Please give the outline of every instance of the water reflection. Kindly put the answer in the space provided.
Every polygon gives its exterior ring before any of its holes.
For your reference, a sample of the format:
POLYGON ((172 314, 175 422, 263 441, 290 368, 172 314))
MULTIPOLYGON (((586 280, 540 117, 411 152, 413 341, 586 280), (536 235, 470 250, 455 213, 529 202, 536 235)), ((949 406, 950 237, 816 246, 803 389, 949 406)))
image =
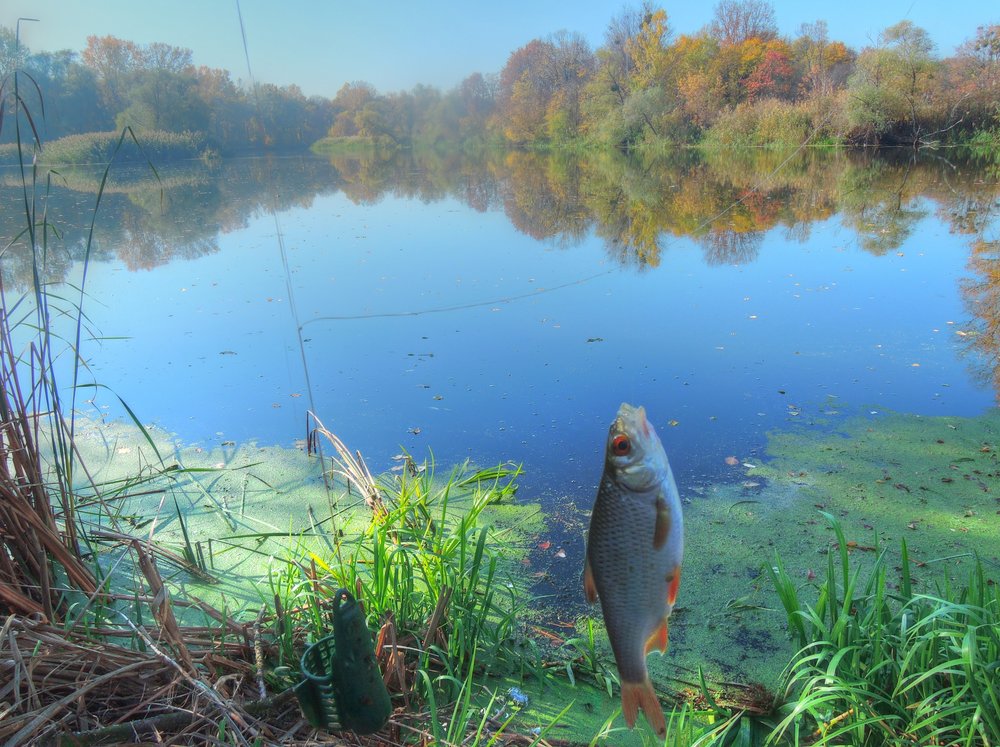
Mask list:
MULTIPOLYGON (((148 169, 114 169, 103 198, 95 259, 102 259, 101 247, 108 246, 132 269, 149 269, 177 258, 190 258, 217 251, 216 236, 241 227, 262 210, 307 206, 315 196, 340 191, 356 204, 373 204, 390 195, 432 202, 452 197, 478 211, 502 210, 518 231, 563 248, 574 247, 592 231, 604 240, 611 258, 635 266, 659 266, 674 237, 696 236, 708 264, 749 263, 757 257, 763 233, 780 226, 791 237, 805 241, 813 224, 839 213, 865 249, 877 255, 898 249, 927 212, 919 198, 931 198, 939 216, 955 231, 975 237, 988 230, 1000 189, 977 165, 932 157, 916 160, 910 155, 805 151, 791 159, 776 152, 701 153, 689 149, 648 164, 615 152, 586 158, 523 152, 469 156, 428 152, 324 160, 316 158, 243 159, 210 166, 199 163, 171 165, 154 174, 148 169)), ((77 169, 53 174, 47 203, 48 221, 66 231, 60 249, 72 260, 81 256, 101 173, 77 169)), ((12 169, 2 175, 3 227, 6 236, 17 235, 24 221, 17 175, 12 169)), ((5 281, 23 284, 28 278, 16 269, 5 266, 5 281)), ((57 260, 48 268, 50 280, 60 280, 67 262, 57 260)))
MULTIPOLYGON (((501 211, 518 231, 562 250, 572 249, 591 236, 599 237, 613 262, 642 269, 670 263, 670 249, 682 236, 694 238, 707 265, 744 265, 758 259, 766 233, 779 228, 790 241, 806 242, 816 225, 836 216, 858 245, 875 256, 897 251, 931 212, 954 233, 969 238, 969 275, 961 289, 972 320, 965 342, 985 363, 980 375, 1000 391, 1000 301, 997 241, 998 179, 977 164, 939 155, 916 159, 912 154, 807 150, 793 156, 770 151, 709 153, 685 150, 649 163, 613 151, 587 157, 520 152, 467 155, 427 152, 328 159, 310 157, 243 159, 214 164, 174 164, 158 169, 113 169, 101 203, 91 261, 118 259, 130 270, 148 270, 173 261, 217 253, 220 235, 244 228, 255 216, 299 206, 308 207, 316 197, 339 192, 356 204, 374 204, 391 195, 430 203, 452 198, 479 212, 501 211)), ((47 177, 50 188, 44 200, 46 220, 62 233, 48 232, 44 275, 49 282, 61 282, 85 253, 101 172, 72 168, 47 177)), ((24 226, 23 195, 16 170, 0 171, 0 234, 17 237, 24 226)), ((6 288, 28 288, 34 270, 23 239, 12 242, 0 268, 6 288)))

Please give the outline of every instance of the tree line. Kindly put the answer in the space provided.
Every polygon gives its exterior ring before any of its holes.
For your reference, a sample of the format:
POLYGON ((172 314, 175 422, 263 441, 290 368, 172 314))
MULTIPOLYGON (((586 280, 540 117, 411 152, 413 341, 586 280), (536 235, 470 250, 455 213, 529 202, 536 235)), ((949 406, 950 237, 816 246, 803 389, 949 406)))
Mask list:
POLYGON ((720 0, 707 27, 693 34, 675 34, 666 11, 649 3, 623 10, 609 21, 602 44, 595 51, 579 33, 560 32, 531 41, 511 53, 502 71, 471 74, 449 91, 421 84, 409 91, 382 93, 366 82, 348 82, 331 98, 304 95, 296 85, 240 85, 228 71, 194 66, 191 51, 159 43, 140 45, 110 36, 91 36, 83 52, 32 52, 16 45, 12 30, 0 27, 0 72, 24 71, 45 103, 44 136, 51 140, 75 133, 121 130, 198 133, 207 148, 226 154, 249 149, 306 147, 325 137, 407 146, 485 143, 521 146, 598 145, 629 149, 698 142, 729 145, 819 142, 876 145, 1000 139, 1000 24, 982 25, 949 57, 939 57, 927 31, 906 20, 884 29, 873 45, 857 50, 830 38, 824 21, 803 24, 792 39, 779 35, 772 6, 765 0, 720 0))

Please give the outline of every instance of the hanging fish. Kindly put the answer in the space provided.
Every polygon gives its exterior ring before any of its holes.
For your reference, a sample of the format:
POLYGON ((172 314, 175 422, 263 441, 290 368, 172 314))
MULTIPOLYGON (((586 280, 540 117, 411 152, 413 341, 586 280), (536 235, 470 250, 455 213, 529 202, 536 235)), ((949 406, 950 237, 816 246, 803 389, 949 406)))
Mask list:
POLYGON ((604 469, 593 510, 588 535, 584 573, 584 588, 589 603, 599 599, 620 677, 623 716, 631 728, 641 708, 651 726, 661 737, 666 731, 665 718, 650 681, 645 661, 647 653, 655 648, 665 652, 668 640, 668 622, 679 588, 683 547, 681 502, 665 451, 643 408, 622 404, 608 434, 604 469))

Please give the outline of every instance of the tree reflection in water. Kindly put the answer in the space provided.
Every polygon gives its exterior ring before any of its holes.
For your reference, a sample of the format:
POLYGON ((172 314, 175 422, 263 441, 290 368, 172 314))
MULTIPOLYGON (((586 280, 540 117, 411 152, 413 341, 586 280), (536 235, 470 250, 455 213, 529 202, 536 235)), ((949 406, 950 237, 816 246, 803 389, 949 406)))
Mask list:
MULTIPOLYGON (((981 374, 1000 392, 1000 274, 996 235, 1000 185, 988 165, 937 156, 915 157, 910 151, 885 153, 806 150, 793 156, 773 151, 700 152, 687 149, 649 162, 613 151, 581 156, 514 151, 470 155, 417 151, 329 159, 309 156, 236 159, 214 164, 168 164, 154 174, 148 169, 115 169, 102 197, 92 261, 120 260, 130 270, 154 268, 180 258, 192 258, 219 251, 219 235, 241 228, 266 211, 309 206, 317 196, 340 192, 356 204, 372 204, 388 196, 432 202, 452 198, 478 211, 502 211, 518 231, 565 251, 596 235, 613 261, 642 269, 668 264, 671 248, 681 241, 694 241, 709 265, 754 263, 768 231, 781 227, 787 240, 806 241, 814 224, 838 216, 864 250, 878 256, 899 249, 931 211, 954 232, 969 237, 969 276, 961 285, 971 320, 963 340, 986 364, 981 374)), ((60 232, 49 232, 43 277, 48 282, 62 282, 83 254, 102 170, 61 169, 44 199, 48 223, 60 232)), ((0 173, 0 234, 19 237, 23 224, 23 196, 15 169, 0 173)), ((34 267, 23 235, 7 246, 0 271, 7 289, 30 288, 34 267)))

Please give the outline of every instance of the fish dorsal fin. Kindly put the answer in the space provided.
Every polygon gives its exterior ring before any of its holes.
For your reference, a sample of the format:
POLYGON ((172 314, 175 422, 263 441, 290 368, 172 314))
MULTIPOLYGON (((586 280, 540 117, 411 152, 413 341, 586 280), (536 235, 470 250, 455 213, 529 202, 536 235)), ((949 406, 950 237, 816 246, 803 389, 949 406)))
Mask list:
POLYGON ((657 496, 655 505, 656 509, 656 514, 653 541, 654 550, 658 550, 662 549, 667 540, 671 526, 671 518, 669 506, 661 489, 657 496))

